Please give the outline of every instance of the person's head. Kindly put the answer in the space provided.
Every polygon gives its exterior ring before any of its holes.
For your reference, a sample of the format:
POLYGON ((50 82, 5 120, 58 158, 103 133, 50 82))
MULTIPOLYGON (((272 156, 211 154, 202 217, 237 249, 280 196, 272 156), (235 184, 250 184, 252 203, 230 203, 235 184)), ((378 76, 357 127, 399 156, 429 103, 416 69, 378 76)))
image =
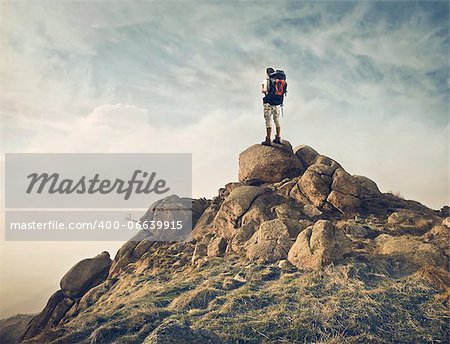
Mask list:
POLYGON ((271 74, 275 71, 272 67, 268 67, 266 70, 267 76, 271 76, 269 75, 271 74))

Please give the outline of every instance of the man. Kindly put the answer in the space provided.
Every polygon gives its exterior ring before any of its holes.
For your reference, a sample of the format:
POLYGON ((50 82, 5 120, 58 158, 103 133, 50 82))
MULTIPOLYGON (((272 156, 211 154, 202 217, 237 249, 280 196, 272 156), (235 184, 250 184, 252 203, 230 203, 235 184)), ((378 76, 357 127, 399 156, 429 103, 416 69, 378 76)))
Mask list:
POLYGON ((261 143, 264 145, 271 146, 271 136, 272 126, 271 122, 273 117, 276 130, 275 138, 273 142, 281 145, 281 138, 280 136, 281 132, 279 116, 280 117, 281 106, 283 105, 284 95, 287 91, 286 77, 283 71, 279 70, 276 71, 270 67, 266 69, 267 78, 262 85, 262 93, 265 95, 263 99, 264 115, 266 126, 266 139, 261 143))

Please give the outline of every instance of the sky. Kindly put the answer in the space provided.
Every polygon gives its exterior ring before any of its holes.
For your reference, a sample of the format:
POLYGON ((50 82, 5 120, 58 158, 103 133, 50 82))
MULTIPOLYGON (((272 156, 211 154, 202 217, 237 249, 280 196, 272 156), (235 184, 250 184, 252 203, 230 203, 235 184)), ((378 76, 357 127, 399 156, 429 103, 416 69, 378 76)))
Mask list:
MULTIPOLYGON (((374 180, 383 192, 393 191, 437 210, 449 202, 449 3, 445 1, 365 1, 197 2, 115 1, 86 2, 4 1, 0 3, 0 88, 1 140, 3 152, 186 152, 193 153, 193 196, 212 198, 226 182, 237 180, 238 154, 248 146, 262 141, 265 133, 260 88, 267 66, 285 70, 289 87, 282 119, 282 136, 294 145, 305 144, 338 161, 351 174, 364 175, 374 180)), ((64 273, 80 259, 108 250, 113 257, 121 242, 9 242, 1 241, 0 317, 40 310, 64 273)))

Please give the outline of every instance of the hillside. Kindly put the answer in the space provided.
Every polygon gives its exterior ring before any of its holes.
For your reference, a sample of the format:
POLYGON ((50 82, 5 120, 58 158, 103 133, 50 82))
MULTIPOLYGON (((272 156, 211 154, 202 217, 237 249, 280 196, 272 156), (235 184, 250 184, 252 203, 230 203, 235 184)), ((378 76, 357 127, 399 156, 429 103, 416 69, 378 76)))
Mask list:
MULTIPOLYGON (((190 242, 155 242, 146 230, 123 245, 112 260, 107 252, 79 262, 61 279, 61 288, 52 295, 43 311, 32 319, 22 334, 23 343, 331 343, 440 343, 449 341, 448 313, 449 289, 448 257, 449 253, 448 239, 450 220, 447 206, 436 212, 419 203, 381 192, 375 182, 366 177, 349 174, 339 163, 307 146, 293 147, 285 140, 282 145, 269 146, 253 145, 239 155, 239 181, 226 184, 212 200, 200 199, 192 200, 194 230, 190 242)), ((166 208, 186 201, 174 195, 152 205, 141 220, 145 222, 167 216, 166 208)))

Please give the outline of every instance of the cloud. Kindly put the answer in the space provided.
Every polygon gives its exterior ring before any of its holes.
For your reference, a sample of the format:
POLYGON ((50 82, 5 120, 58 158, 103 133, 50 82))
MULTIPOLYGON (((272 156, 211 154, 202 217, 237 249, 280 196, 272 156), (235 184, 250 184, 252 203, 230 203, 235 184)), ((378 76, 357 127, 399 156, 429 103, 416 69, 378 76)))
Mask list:
MULTIPOLYGON (((260 104, 258 88, 266 65, 282 66, 287 70, 290 91, 286 109, 290 113, 288 135, 305 137, 303 129, 311 122, 332 138, 336 133, 332 128, 339 128, 345 137, 357 137, 365 142, 353 147, 369 156, 381 149, 402 156, 409 147, 400 145, 404 138, 414 137, 426 156, 429 150, 442 151, 428 146, 430 135, 444 148, 448 136, 448 94, 446 82, 439 76, 447 70, 448 16, 438 15, 449 5, 445 3, 422 4, 410 2, 408 6, 386 2, 342 3, 338 2, 308 3, 285 2, 272 7, 240 3, 239 10, 232 4, 181 4, 175 8, 169 4, 139 3, 131 8, 121 3, 105 6, 101 3, 66 3, 47 6, 42 2, 26 5, 20 3, 4 5, 7 61, 10 67, 1 73, 6 85, 2 110, 7 128, 8 150, 78 149, 77 141, 84 139, 86 149, 112 150, 141 149, 150 146, 140 138, 158 137, 159 142, 167 142, 160 135, 171 138, 171 142, 157 147, 183 147, 202 149, 191 142, 217 140, 234 134, 240 117, 246 124, 244 138, 250 131, 255 138, 259 135, 260 104), (394 117, 398 125, 397 138, 389 145, 373 145, 379 135, 392 125, 394 117), (186 143, 178 146, 172 143, 187 133, 186 143), (134 126, 145 117, 148 123, 134 126), (107 139, 116 135, 113 146, 107 139), (113 111, 117 111, 129 114, 122 117, 113 111), (366 135, 349 130, 355 127, 366 135), (57 145, 51 145, 52 140, 62 141, 57 145), (212 128, 201 127, 210 122, 212 128), (121 106, 107 104, 133 104, 121 106)), ((333 154, 347 147, 334 137, 333 154)), ((311 145, 323 146, 321 138, 307 136, 311 145)), ((435 165, 444 170, 442 158, 436 156, 435 165)), ((431 172, 430 166, 422 165, 419 170, 431 172)), ((443 203, 440 196, 432 204, 443 203)), ((240 138, 233 139, 243 145, 240 138)), ((414 190, 416 181, 409 188, 414 190)))
MULTIPOLYGON (((439 207, 447 196, 445 182, 448 171, 446 163, 447 146, 438 144, 448 133, 448 128, 434 128, 426 144, 415 138, 424 130, 419 123, 412 122, 406 127, 401 119, 372 118, 370 123, 364 118, 356 118, 352 109, 351 116, 344 112, 337 112, 332 103, 310 101, 305 103, 287 104, 283 119, 283 134, 295 144, 305 143, 310 144, 319 151, 340 161, 351 173, 367 175, 375 180, 384 191, 399 191, 407 196, 439 207), (402 155, 403 163, 399 164, 399 151, 402 155)), ((222 185, 237 178, 237 155, 250 144, 261 139, 264 129, 262 116, 250 116, 244 112, 231 113, 218 110, 208 114, 199 121, 187 126, 168 128, 153 126, 151 121, 152 115, 148 110, 125 104, 105 104, 97 107, 85 117, 73 119, 64 130, 39 134, 25 152, 193 152, 193 191, 195 197, 213 197, 222 185)))
MULTIPOLYGON (((151 120, 152 116, 147 109, 142 109, 135 106, 123 104, 104 104, 95 108, 86 117, 75 117, 69 122, 65 122, 65 128, 55 131, 38 133, 29 147, 25 152, 139 152, 155 152, 160 153, 183 152, 193 153, 194 169, 194 192, 196 197, 214 196, 218 188, 228 181, 237 179, 237 152, 241 151, 248 143, 248 128, 255 127, 263 131, 263 122, 259 117, 256 122, 240 113, 236 113, 231 117, 229 113, 218 111, 213 112, 188 126, 169 128, 161 128, 153 126, 151 120)), ((254 135, 255 140, 259 135, 254 135)))
MULTIPOLYGON (((417 167, 419 175, 443 175, 435 171, 447 171, 446 159, 442 158, 448 139, 448 88, 446 79, 440 76, 448 74, 448 15, 441 15, 449 4, 444 2, 424 3, 357 2, 283 3, 275 5, 255 6, 249 3, 229 4, 205 2, 201 4, 179 3, 176 8, 169 4, 143 2, 130 7, 118 2, 107 6, 101 3, 63 3, 45 7, 44 2, 27 5, 20 3, 3 5, 7 15, 2 28, 7 37, 5 50, 9 68, 2 70, 3 104, 8 151, 80 150, 113 151, 144 151, 188 149, 206 159, 217 156, 235 161, 239 149, 230 154, 230 147, 242 148, 261 137, 259 86, 267 65, 281 66, 288 72, 289 92, 286 107, 286 136, 328 151, 336 157, 348 150, 346 138, 352 138, 354 155, 382 159, 391 154, 405 160, 411 148, 407 140, 413 139, 417 154, 434 158, 417 167), (217 148, 214 152, 206 152, 205 146, 217 148), (389 140, 383 139, 388 131, 392 134, 389 140)), ((447 202, 444 194, 423 190, 417 195, 419 179, 412 176, 402 193, 412 194, 434 206, 447 202)), ((360 166, 370 164, 349 158, 348 162, 357 174, 360 166)), ((382 184, 387 177, 364 169, 382 184)), ((203 167, 217 166, 206 160, 198 163, 203 167)), ((432 185, 446 184, 448 180, 436 179, 432 185)), ((228 171, 222 177, 234 177, 237 171, 228 171)), ((209 195, 215 192, 217 185, 204 192, 209 195)), ((396 188, 394 180, 385 187, 396 188)), ((387 164, 378 159, 374 164, 387 164)))

